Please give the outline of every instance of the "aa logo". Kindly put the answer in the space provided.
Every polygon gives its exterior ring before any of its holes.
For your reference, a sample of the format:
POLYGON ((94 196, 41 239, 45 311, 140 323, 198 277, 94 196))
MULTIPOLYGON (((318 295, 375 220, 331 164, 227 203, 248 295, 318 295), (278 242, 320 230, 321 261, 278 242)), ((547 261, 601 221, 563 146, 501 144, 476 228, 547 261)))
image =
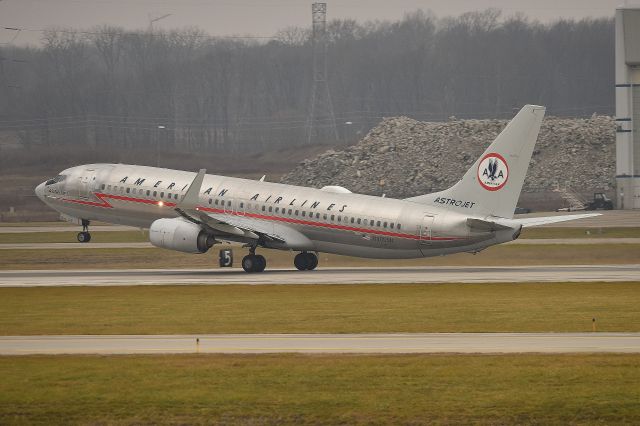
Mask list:
POLYGON ((508 166, 505 159, 499 154, 495 153, 491 153, 484 156, 480 162, 478 168, 478 181, 483 188, 490 191, 495 191, 501 189, 507 182, 509 173, 508 166))

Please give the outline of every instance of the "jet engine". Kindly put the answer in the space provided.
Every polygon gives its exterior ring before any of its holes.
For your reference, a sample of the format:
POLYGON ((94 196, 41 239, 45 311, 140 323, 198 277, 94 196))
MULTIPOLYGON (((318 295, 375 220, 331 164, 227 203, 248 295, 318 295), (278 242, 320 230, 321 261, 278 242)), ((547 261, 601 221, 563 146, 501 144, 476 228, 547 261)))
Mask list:
POLYGON ((152 244, 157 247, 188 253, 204 253, 213 246, 216 241, 214 236, 207 233, 198 225, 179 218, 168 219, 168 217, 154 221, 149 229, 149 237, 152 244))

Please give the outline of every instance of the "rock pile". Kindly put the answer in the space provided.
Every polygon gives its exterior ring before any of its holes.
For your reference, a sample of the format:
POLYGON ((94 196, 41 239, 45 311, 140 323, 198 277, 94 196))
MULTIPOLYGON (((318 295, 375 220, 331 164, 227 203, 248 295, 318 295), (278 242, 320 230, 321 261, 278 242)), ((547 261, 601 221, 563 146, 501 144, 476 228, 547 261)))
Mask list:
MULTIPOLYGON (((454 118, 447 122, 421 122, 405 117, 385 118, 357 144, 340 151, 329 150, 315 158, 302 161, 295 169, 280 180, 285 183, 316 187, 328 185, 341 185, 354 192, 376 195, 383 193, 390 197, 402 198, 442 190, 456 183, 506 125, 509 120, 458 120, 454 118)), ((559 186, 586 192, 605 191, 615 187, 615 122, 609 116, 594 116, 589 119, 571 119, 548 117, 544 120, 524 185, 524 192, 541 192, 553 190, 559 186)))

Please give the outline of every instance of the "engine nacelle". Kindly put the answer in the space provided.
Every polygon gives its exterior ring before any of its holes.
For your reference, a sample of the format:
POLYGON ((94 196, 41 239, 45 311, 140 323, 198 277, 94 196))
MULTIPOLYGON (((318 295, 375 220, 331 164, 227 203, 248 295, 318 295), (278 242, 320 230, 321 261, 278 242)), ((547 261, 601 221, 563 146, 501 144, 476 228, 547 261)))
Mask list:
POLYGON ((179 218, 170 219, 164 218, 154 221, 149 229, 149 237, 152 244, 157 247, 188 253, 205 253, 215 242, 215 237, 207 233, 198 225, 179 218))

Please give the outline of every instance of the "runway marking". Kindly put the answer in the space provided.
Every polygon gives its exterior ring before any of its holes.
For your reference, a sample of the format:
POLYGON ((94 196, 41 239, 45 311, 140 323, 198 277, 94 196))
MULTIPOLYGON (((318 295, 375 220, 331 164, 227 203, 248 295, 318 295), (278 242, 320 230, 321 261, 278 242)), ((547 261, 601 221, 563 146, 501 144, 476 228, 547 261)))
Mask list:
POLYGON ((469 333, 359 334, 336 335, 324 334, 281 334, 273 335, 257 334, 235 335, 166 335, 162 336, 132 335, 40 336, 0 336, 0 354, 9 355, 44 354, 133 354, 156 353, 370 353, 561 353, 569 352, 608 353, 622 352, 640 354, 640 333, 469 333))
POLYGON ((377 268, 373 267, 335 268, 321 267, 314 271, 299 271, 291 269, 268 270, 260 274, 247 274, 239 268, 230 269, 125 269, 107 270, 103 269, 89 270, 12 270, 0 271, 0 287, 105 286, 170 285, 231 285, 330 284, 392 284, 445 283, 492 283, 555 282, 640 282, 640 264, 624 264, 622 265, 561 265, 470 267, 441 266, 395 267, 377 268))

